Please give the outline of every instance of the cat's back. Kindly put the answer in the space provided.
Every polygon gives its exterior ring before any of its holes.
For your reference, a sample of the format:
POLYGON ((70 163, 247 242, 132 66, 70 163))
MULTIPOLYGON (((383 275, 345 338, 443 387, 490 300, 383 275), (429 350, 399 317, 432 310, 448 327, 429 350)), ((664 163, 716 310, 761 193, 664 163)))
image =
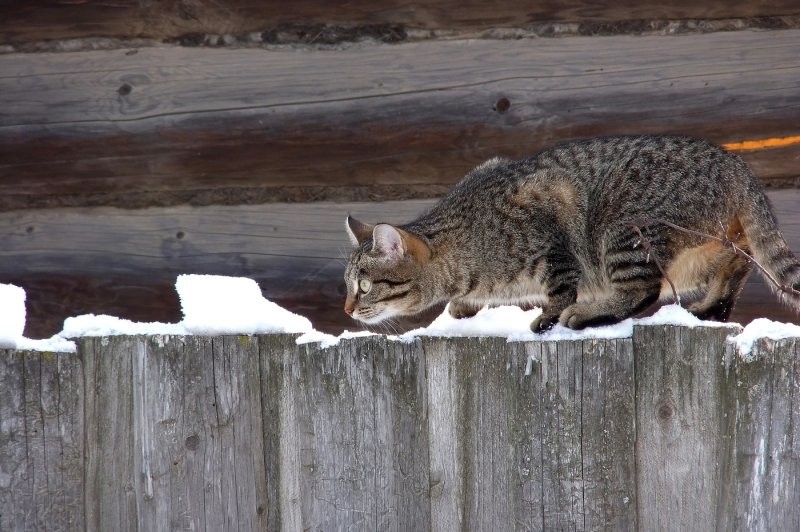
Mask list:
POLYGON ((722 177, 714 174, 729 165, 737 170, 744 166, 739 157, 706 140, 688 136, 670 135, 629 135, 599 137, 561 142, 521 160, 515 160, 499 157, 488 160, 468 173, 450 193, 451 200, 463 196, 495 197, 503 194, 518 184, 532 180, 563 180, 585 185, 602 184, 609 179, 633 184, 649 185, 648 181, 670 179, 660 184, 675 184, 674 180, 685 180, 689 178, 712 179, 722 177))
POLYGON ((527 161, 530 166, 536 168, 539 172, 550 170, 556 173, 570 174, 584 181, 592 181, 614 174, 629 174, 637 170, 649 170, 661 173, 665 170, 673 170, 695 168, 702 172, 707 170, 709 165, 716 161, 738 158, 721 147, 704 139, 678 135, 629 135, 600 137, 562 142, 531 156, 527 161))
POLYGON ((581 217, 601 224, 647 212, 652 216, 708 210, 728 211, 741 201, 739 191, 748 189, 756 181, 744 162, 736 155, 704 139, 674 135, 631 135, 599 137, 562 142, 524 159, 493 158, 474 168, 420 221, 424 225, 444 227, 495 223, 489 216, 507 217, 546 209, 544 215, 573 216, 577 223, 581 217))
POLYGON ((531 170, 530 179, 537 184, 556 181, 567 183, 586 203, 586 216, 598 221, 611 221, 631 215, 643 213, 681 217, 703 212, 725 212, 738 208, 746 192, 758 187, 755 177, 740 157, 709 141, 688 136, 664 135, 639 135, 631 136, 601 137, 558 144, 531 157, 527 162, 531 170))

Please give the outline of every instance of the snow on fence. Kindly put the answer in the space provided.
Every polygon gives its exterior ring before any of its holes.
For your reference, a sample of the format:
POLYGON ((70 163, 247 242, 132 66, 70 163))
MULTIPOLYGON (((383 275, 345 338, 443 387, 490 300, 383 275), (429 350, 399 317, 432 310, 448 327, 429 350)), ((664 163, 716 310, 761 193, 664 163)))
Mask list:
POLYGON ((76 354, 0 350, 0 530, 167 530, 431 530, 486 529, 799 530, 800 521, 800 339, 759 340, 746 361, 727 338, 730 328, 636 324, 631 338, 509 342, 502 338, 418 338, 406 343, 376 336, 347 339, 327 349, 316 343, 297 345, 295 335, 167 336, 127 336, 79 338, 76 354))

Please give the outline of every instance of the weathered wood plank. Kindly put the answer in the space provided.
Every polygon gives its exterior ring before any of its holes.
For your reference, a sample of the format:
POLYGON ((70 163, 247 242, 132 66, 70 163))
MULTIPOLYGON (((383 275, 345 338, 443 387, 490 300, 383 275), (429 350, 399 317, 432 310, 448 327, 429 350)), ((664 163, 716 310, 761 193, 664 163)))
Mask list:
POLYGON ((71 530, 84 528, 83 502, 84 492, 83 462, 84 450, 82 409, 84 388, 80 361, 74 356, 0 350, 0 483, 0 530, 71 530))
MULTIPOLYGON (((47 337, 61 330, 65 317, 88 313, 115 315, 139 321, 180 321, 180 306, 173 288, 175 276, 181 273, 202 273, 251 277, 258 281, 267 297, 311 319, 317 328, 336 333, 356 325, 343 311, 343 261, 351 248, 342 225, 348 212, 369 222, 386 221, 401 223, 412 219, 431 205, 432 200, 412 200, 403 202, 292 204, 274 204, 259 206, 175 207, 130 211, 107 208, 41 210, 0 213, 0 282, 10 282, 26 288, 28 311, 26 334, 31 337, 47 337)), ((756 274, 752 276, 731 318, 744 324, 759 316, 797 323, 798 317, 790 309, 780 305, 767 284, 756 274)), ((780 190, 768 192, 789 245, 800 254, 800 190, 780 190)), ((437 308, 419 319, 400 323, 403 330, 429 321, 441 310, 437 308)))
POLYGON ((719 515, 721 528, 758 531, 800 529, 800 516, 796 510, 800 505, 800 376, 800 344, 793 340, 773 341, 765 340, 754 346, 753 361, 743 361, 728 347, 728 358, 733 360, 729 388, 735 411, 732 452, 730 456, 730 490, 727 494, 727 505, 719 515))
POLYGON ((290 335, 203 337, 131 337, 82 339, 77 356, 0 351, 0 524, 4 529, 244 529, 363 528, 371 530, 566 529, 795 530, 798 526, 798 393, 800 389, 800 340, 761 341, 752 361, 741 360, 725 340, 731 328, 636 327, 633 339, 511 343, 499 338, 425 338, 406 345, 381 337, 357 338, 325 350, 316 345, 297 346, 290 335))
POLYGON ((721 480, 726 434, 725 415, 730 412, 723 389, 726 384, 724 361, 725 339, 735 329, 723 328, 696 329, 665 326, 661 327, 635 327, 633 337, 636 373, 636 456, 639 526, 643 529, 715 530, 722 489, 721 480))
POLYGON ((510 389, 507 399, 508 408, 513 414, 509 429, 509 438, 513 451, 511 470, 510 494, 514 520, 514 528, 520 530, 539 530, 544 527, 543 512, 544 488, 542 480, 543 470, 542 458, 544 455, 541 428, 543 424, 542 365, 542 343, 509 343, 510 355, 507 359, 509 378, 514 380, 505 384, 510 389))
MULTIPOLYGON (((492 2, 441 0, 422 3, 408 0, 383 1, 379 9, 367 1, 355 1, 333 5, 314 0, 265 2, 250 0, 228 0, 212 2, 188 2, 175 0, 166 2, 147 3, 119 0, 112 3, 94 0, 78 2, 39 1, 4 4, 0 10, 0 44, 45 40, 94 37, 174 39, 183 36, 181 42, 198 44, 204 41, 197 34, 235 34, 274 29, 262 38, 269 43, 277 26, 299 40, 327 43, 332 37, 324 33, 320 25, 368 26, 361 32, 371 37, 370 25, 393 24, 415 28, 470 31, 498 26, 522 26, 539 21, 558 21, 592 23, 603 22, 606 31, 610 31, 608 22, 642 19, 667 19, 749 17, 800 14, 796 4, 790 0, 771 2, 706 2, 701 5, 687 0, 665 4, 652 0, 637 2, 630 0, 595 3, 578 0, 522 5, 512 1, 492 2), (310 33, 306 39, 301 33, 310 33)), ((341 30, 346 41, 360 34, 341 30)), ((644 25, 633 25, 634 32, 644 25)))
POLYGON ((442 343, 430 345, 425 341, 422 345, 426 360, 428 391, 428 421, 431 530, 440 531, 464 529, 464 497, 465 473, 463 469, 464 445, 463 438, 464 414, 460 404, 464 397, 460 392, 459 379, 461 372, 454 344, 442 343))
POLYGON ((401 345, 387 346, 385 339, 364 339, 346 342, 327 350, 311 344, 270 353, 265 363, 264 398, 278 399, 279 422, 270 426, 279 433, 267 435, 268 448, 279 450, 279 463, 270 465, 269 486, 279 485, 277 492, 272 488, 271 500, 279 499, 279 525, 284 530, 314 529, 339 530, 349 527, 368 530, 425 530, 429 529, 427 426, 424 421, 426 401, 424 360, 415 348, 401 345))
POLYGON ((584 518, 582 529, 587 530, 638 530, 637 515, 638 496, 635 461, 631 459, 635 451, 636 428, 634 354, 632 341, 621 341, 584 340, 582 344, 582 354, 581 441, 582 475, 585 479, 583 488, 584 518))
POLYGON ((560 530, 575 530, 584 521, 581 426, 582 364, 581 356, 576 353, 576 345, 570 342, 548 343, 543 346, 541 384, 542 402, 542 416, 542 442, 543 522, 545 527, 560 530))
POLYGON ((86 431, 85 484, 85 517, 87 528, 137 531, 137 493, 135 489, 139 476, 146 472, 135 470, 136 451, 134 444, 133 391, 134 357, 130 350, 131 339, 90 338, 81 342, 81 357, 83 364, 86 388, 93 392, 85 394, 85 406, 84 410, 86 431))
MULTIPOLYGON (((562 139, 605 134, 673 132, 701 135, 719 142, 797 134, 800 104, 796 73, 800 67, 800 29, 768 32, 739 32, 673 37, 606 37, 545 40, 459 40, 351 47, 340 50, 287 50, 148 48, 127 56, 124 51, 94 51, 65 54, 0 54, 0 209, 87 205, 135 207, 178 204, 251 203, 290 201, 390 199, 437 196, 479 162, 499 154, 520 158, 562 139)), ((756 154, 762 179, 786 182, 797 178, 797 167, 786 164, 800 153, 800 145, 756 154)))
POLYGON ((197 337, 163 338, 124 337, 82 340, 81 348, 88 373, 87 381, 94 392, 87 402, 86 414, 89 421, 87 464, 87 485, 91 486, 86 498, 87 522, 98 529, 154 530, 166 526, 181 528, 228 530, 261 528, 266 502, 265 470, 261 436, 260 386, 258 347, 255 338, 234 336, 214 339, 197 337))
POLYGON ((429 404, 427 391, 425 357, 419 357, 419 345, 391 342, 386 344, 385 351, 376 350, 374 355, 375 381, 378 390, 386 389, 389 393, 374 393, 376 435, 378 443, 376 461, 376 530, 429 530, 431 522, 429 459, 429 436, 426 416, 429 404))
POLYGON ((630 457, 634 451, 632 368, 633 362, 630 341, 598 341, 534 344, 506 343, 504 339, 484 338, 480 339, 426 339, 422 342, 428 369, 431 487, 431 512, 434 530, 473 529, 557 529, 634 528, 636 524, 635 477, 630 457), (611 381, 617 393, 604 393, 598 384, 611 381), (603 356, 604 351, 613 352, 615 360, 603 356))

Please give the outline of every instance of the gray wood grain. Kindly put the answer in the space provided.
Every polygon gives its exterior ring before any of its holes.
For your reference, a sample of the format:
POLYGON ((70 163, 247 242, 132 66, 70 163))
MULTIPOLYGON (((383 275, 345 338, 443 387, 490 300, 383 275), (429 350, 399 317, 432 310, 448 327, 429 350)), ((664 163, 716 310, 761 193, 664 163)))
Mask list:
POLYGON ((380 10, 365 0, 352 1, 334 6, 316 0, 259 2, 255 0, 224 0, 212 2, 187 2, 171 1, 143 3, 126 0, 111 2, 96 0, 58 3, 30 0, 24 4, 6 3, 0 10, 0 43, 19 44, 31 41, 96 37, 132 38, 139 37, 173 40, 189 45, 203 43, 203 34, 236 35, 243 39, 254 33, 268 43, 285 32, 285 40, 295 39, 301 42, 329 44, 331 31, 323 31, 324 24, 337 26, 344 35, 371 37, 385 25, 393 25, 402 39, 406 30, 443 31, 447 36, 456 30, 469 32, 492 27, 519 27, 542 21, 559 21, 588 26, 586 32, 641 31, 647 28, 641 19, 674 19, 701 18, 705 19, 800 14, 796 4, 789 0, 753 3, 742 0, 705 2, 701 5, 687 0, 675 1, 665 4, 650 0, 637 2, 627 1, 605 2, 601 4, 578 0, 522 5, 512 1, 478 2, 472 1, 438 0, 422 3, 411 0, 393 0, 381 2, 380 10), (614 21, 634 21, 615 29, 614 21), (594 31, 591 23, 603 23, 594 31))
MULTIPOLYGON (((155 205, 251 203, 438 196, 476 164, 495 155, 522 157, 560 140, 603 134, 676 132, 704 136, 719 142, 794 135, 800 107, 797 85, 799 29, 764 32, 729 32, 673 37, 585 37, 527 40, 448 40, 347 47, 338 50, 145 48, 129 56, 126 50, 0 55, 0 210, 63 206, 113 205, 129 208, 155 205)), ((755 152, 761 178, 787 184, 797 178, 798 146, 755 152)))
POLYGON ((580 356, 576 357, 574 343, 568 342, 563 344, 547 343, 543 346, 542 359, 542 411, 550 414, 542 417, 543 518, 544 524, 559 529, 574 530, 583 520, 583 505, 581 475, 581 406, 580 402, 582 370, 580 356))
POLYGON ((636 510, 640 493, 637 487, 635 455, 636 433, 635 373, 633 342, 628 340, 584 340, 582 344, 581 451, 581 474, 584 480, 583 490, 584 518, 582 528, 586 530, 636 530, 638 526, 638 514, 636 510))
POLYGON ((731 403, 735 405, 734 430, 731 435, 730 472, 730 491, 726 493, 728 505, 720 516, 722 527, 753 531, 792 530, 800 529, 800 468, 800 342, 794 339, 778 341, 763 340, 755 344, 752 355, 755 361, 745 362, 729 351, 732 362, 730 389, 731 403))
POLYGON ((503 339, 485 338, 477 339, 423 339, 428 370, 432 530, 540 529, 633 529, 636 525, 636 490, 633 464, 634 438, 632 371, 633 360, 630 341, 598 341, 533 344, 507 343, 503 339), (602 387, 611 380, 614 392, 605 392, 602 387))
POLYGON ((429 526, 428 434, 425 419, 426 405, 425 364, 416 347, 399 344, 388 345, 384 338, 343 341, 335 348, 321 349, 318 345, 284 346, 268 354, 265 360, 264 401, 277 401, 279 419, 269 425, 274 432, 266 435, 267 447, 278 451, 279 460, 268 458, 270 500, 277 502, 279 517, 269 522, 283 530, 313 529, 328 530, 356 529, 373 530, 427 530, 429 526))
POLYGON ((723 391, 726 384, 724 363, 725 338, 737 329, 721 328, 695 329, 671 326, 635 327, 633 336, 636 370, 636 458, 639 526, 648 530, 670 529, 683 530, 714 530, 722 487, 721 478, 724 456, 726 403, 723 391))
POLYGON ((350 529, 383 530, 638 530, 795 530, 799 525, 798 417, 800 413, 800 339, 759 342, 752 361, 742 360, 725 339, 735 328, 637 326, 632 339, 508 343, 502 338, 421 338, 405 345, 382 337, 355 338, 323 350, 318 344, 296 345, 293 335, 201 337, 122 337, 81 339, 76 355, 1 351, 0 362, 0 524, 3 530, 156 530, 179 529, 247 530, 350 529))
POLYGON ((86 452, 85 463, 85 475, 86 491, 84 500, 87 528, 99 530, 137 530, 137 480, 146 472, 136 470, 135 465, 137 452, 134 442, 133 394, 134 358, 131 347, 136 341, 128 338, 89 338, 81 341, 81 355, 84 365, 86 388, 92 392, 85 395, 86 452))
POLYGON ((84 529, 83 503, 84 479, 82 474, 84 449, 82 408, 84 390, 80 360, 73 356, 50 353, 37 353, 7 350, 0 350, 0 472, 0 530, 63 530, 84 529))
POLYGON ((182 337, 164 338, 123 337, 83 340, 82 345, 96 399, 87 403, 87 414, 94 424, 88 435, 87 481, 94 489, 86 495, 87 520, 99 529, 155 530, 165 527, 224 530, 260 528, 266 510, 264 453, 262 449, 258 345, 254 338, 246 336, 220 338, 182 337))
POLYGON ((464 411, 460 406, 463 396, 461 392, 459 379, 461 374, 458 355, 455 343, 439 342, 435 339, 422 339, 421 344, 426 359, 428 396, 428 419, 431 530, 437 531, 458 530, 464 527, 464 503, 465 475, 463 463, 464 459, 464 411))

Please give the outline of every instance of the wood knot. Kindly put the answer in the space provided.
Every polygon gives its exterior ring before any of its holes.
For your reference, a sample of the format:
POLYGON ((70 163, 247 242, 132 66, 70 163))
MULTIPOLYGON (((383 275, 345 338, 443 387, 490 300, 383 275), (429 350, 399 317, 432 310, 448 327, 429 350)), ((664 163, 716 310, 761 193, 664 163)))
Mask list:
POLYGON ((503 97, 498 100, 492 108, 499 113, 504 113, 508 111, 511 105, 510 101, 505 97, 503 97))
POLYGON ((199 446, 200 440, 199 436, 196 433, 187 437, 185 441, 185 447, 190 450, 197 450, 199 446))
POLYGON ((657 407, 657 416, 660 422, 665 423, 670 421, 674 415, 674 409, 673 405, 666 401, 662 401, 657 407))
POLYGON ((132 91, 132 87, 131 85, 127 83, 123 83, 117 90, 118 94, 121 96, 125 96, 129 95, 132 91))

